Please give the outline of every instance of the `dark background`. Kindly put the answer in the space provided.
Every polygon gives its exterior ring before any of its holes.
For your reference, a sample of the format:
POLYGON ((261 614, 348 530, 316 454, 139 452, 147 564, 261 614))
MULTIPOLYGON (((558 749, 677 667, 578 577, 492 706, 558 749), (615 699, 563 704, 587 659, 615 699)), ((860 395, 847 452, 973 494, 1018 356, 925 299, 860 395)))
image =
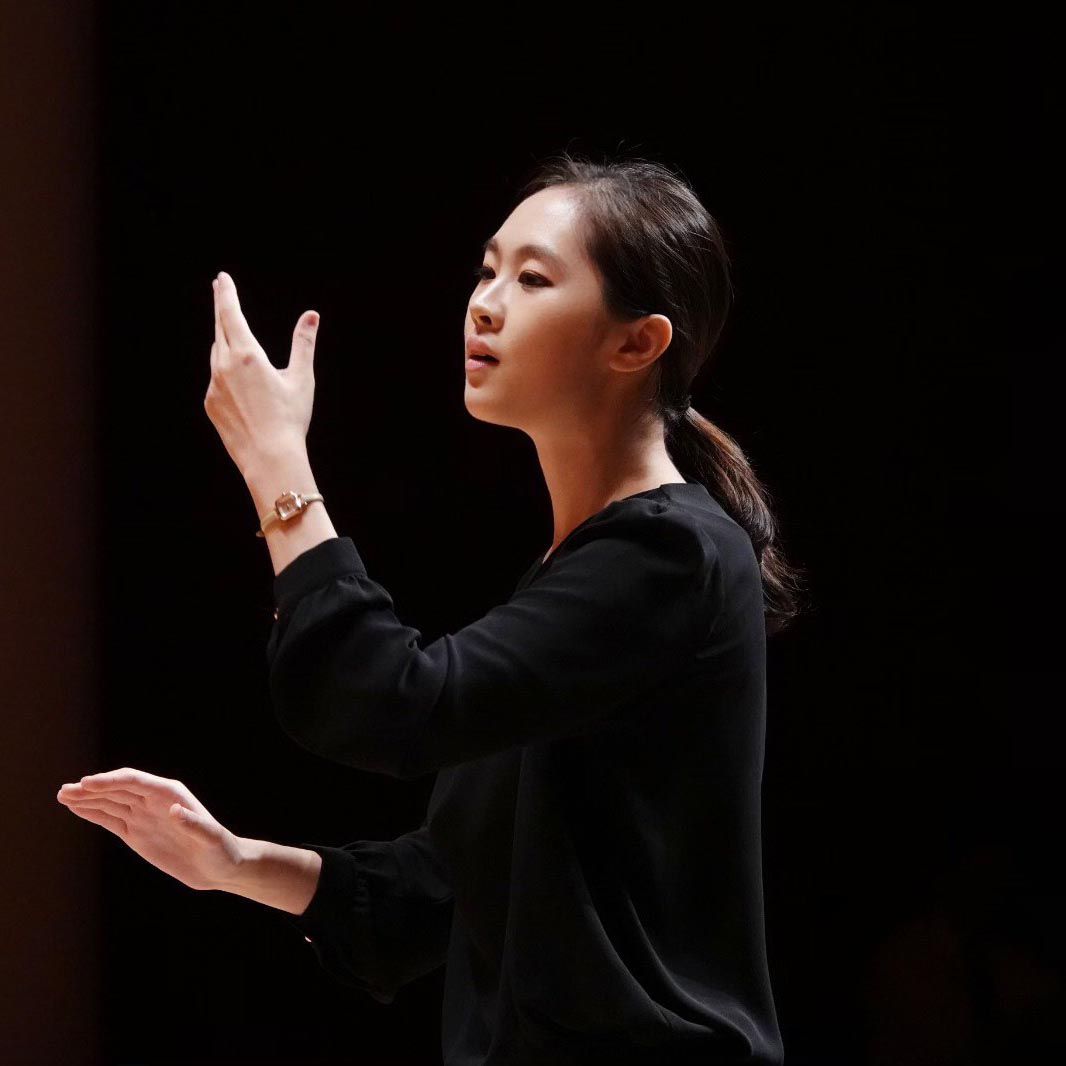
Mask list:
POLYGON ((1059 326, 1042 306, 1059 277, 1046 134, 1055 116, 1037 28, 933 23, 924 9, 847 7, 781 15, 684 16, 652 7, 586 18, 547 9, 482 7, 396 14, 349 10, 347 5, 135 4, 44 6, 21 22, 4 105, 25 119, 23 190, 46 188, 92 217, 76 248, 83 318, 62 298, 66 257, 73 253, 40 223, 55 212, 26 190, 15 249, 56 299, 17 304, 37 283, 5 288, 5 316, 42 322, 66 314, 78 343, 58 329, 34 369, 11 370, 24 417, 7 453, 21 455, 19 485, 43 474, 29 442, 45 442, 47 482, 70 494, 51 514, 54 529, 84 531, 89 584, 82 587, 85 623, 36 641, 28 656, 28 612, 64 617, 64 585, 43 594, 35 579, 57 546, 38 533, 5 551, 11 575, 4 675, 35 678, 6 744, 27 874, 13 924, 27 933, 7 965, 10 1043, 26 1060, 114 1066, 437 1062, 442 970, 406 988, 388 1008, 329 979, 285 914, 222 892, 194 893, 53 801, 61 782, 127 765, 182 780, 235 834, 297 844, 392 838, 418 825, 434 779, 402 782, 336 766, 295 747, 272 720, 264 652, 273 608, 269 554, 237 471, 202 408, 213 336, 211 278, 226 269, 236 281, 247 320, 277 366, 285 365, 297 316, 320 313, 314 421, 307 442, 318 485, 340 535, 351 535, 401 617, 429 640, 465 625, 506 596, 551 535, 551 510, 531 442, 519 432, 477 422, 464 409, 461 332, 480 246, 513 208, 515 189, 539 159, 564 148, 578 153, 635 153, 679 167, 723 226, 739 293, 721 348, 694 387, 694 405, 736 437, 772 492, 788 554, 808 570, 813 611, 769 645, 769 722, 764 783, 766 905, 772 982, 791 1066, 1031 1063, 1064 1047, 1062 890, 1051 878, 1060 776, 1054 537, 1062 513, 1051 459, 1058 395, 1018 368, 1058 353, 1059 326), (77 651, 80 718, 31 700, 77 651), (57 388, 76 415, 56 414, 57 388))

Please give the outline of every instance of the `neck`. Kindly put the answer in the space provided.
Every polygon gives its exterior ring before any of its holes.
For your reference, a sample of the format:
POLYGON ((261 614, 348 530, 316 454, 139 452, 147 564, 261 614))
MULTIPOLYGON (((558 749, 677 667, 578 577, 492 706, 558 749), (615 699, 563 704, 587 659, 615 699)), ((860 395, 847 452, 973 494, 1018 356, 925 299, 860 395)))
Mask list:
POLYGON ((668 483, 685 481, 666 450, 662 424, 657 422, 642 433, 623 435, 597 434, 592 427, 586 426, 565 437, 557 433, 534 439, 552 506, 554 533, 549 555, 577 525, 615 500, 668 483))

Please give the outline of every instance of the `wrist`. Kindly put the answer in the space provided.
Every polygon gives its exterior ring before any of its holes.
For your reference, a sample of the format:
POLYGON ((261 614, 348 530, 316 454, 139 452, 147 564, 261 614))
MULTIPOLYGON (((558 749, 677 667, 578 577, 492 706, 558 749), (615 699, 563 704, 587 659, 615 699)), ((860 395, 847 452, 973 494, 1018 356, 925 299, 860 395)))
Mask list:
POLYGON ((305 439, 295 437, 275 442, 270 447, 250 454, 238 467, 247 484, 256 481, 277 471, 283 471, 308 465, 308 452, 305 439))
POLYGON ((273 456, 262 456, 241 471, 254 503, 257 515, 262 515, 272 510, 278 497, 284 492, 290 490, 302 493, 318 492, 318 488, 314 478, 306 451, 293 450, 286 453, 273 456))
POLYGON ((215 887, 219 890, 244 895, 243 890, 254 882, 257 861, 261 858, 263 842, 255 839, 235 836, 235 856, 233 864, 225 876, 215 887))
POLYGON ((238 859, 225 883, 216 886, 220 889, 296 915, 303 914, 316 891, 322 862, 320 854, 311 850, 279 844, 269 841, 238 837, 238 859))

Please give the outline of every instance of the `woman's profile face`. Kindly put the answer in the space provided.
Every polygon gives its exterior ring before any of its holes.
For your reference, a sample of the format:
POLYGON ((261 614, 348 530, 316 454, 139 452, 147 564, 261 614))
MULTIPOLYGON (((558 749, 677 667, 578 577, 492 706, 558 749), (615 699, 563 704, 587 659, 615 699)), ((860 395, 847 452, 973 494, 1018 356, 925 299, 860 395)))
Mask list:
POLYGON ((481 341, 499 359, 498 365, 471 364, 464 351, 466 382, 464 401, 468 411, 480 420, 530 430, 547 425, 575 424, 602 404, 605 379, 611 372, 607 364, 608 341, 617 342, 617 324, 610 322, 604 304, 600 276, 580 245, 577 208, 570 189, 552 186, 531 195, 517 206, 487 243, 480 273, 469 301, 464 330, 464 342, 481 341))

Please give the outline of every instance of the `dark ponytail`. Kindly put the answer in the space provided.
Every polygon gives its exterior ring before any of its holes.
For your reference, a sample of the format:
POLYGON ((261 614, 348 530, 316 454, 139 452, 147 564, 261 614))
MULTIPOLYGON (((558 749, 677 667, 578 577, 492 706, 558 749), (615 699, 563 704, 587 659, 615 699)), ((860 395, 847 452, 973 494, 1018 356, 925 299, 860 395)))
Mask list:
POLYGON ((802 571, 785 560, 768 493, 735 440, 691 406, 690 386, 719 341, 733 298, 729 260, 721 230, 684 178, 658 163, 634 157, 595 162, 563 152, 539 164, 520 189, 520 200, 550 186, 573 186, 579 200, 586 252, 602 274, 607 310, 623 321, 659 312, 671 320, 672 341, 657 361, 656 414, 664 422, 666 447, 683 476, 701 483, 748 534, 761 567, 768 634, 782 630, 801 610, 802 571))

